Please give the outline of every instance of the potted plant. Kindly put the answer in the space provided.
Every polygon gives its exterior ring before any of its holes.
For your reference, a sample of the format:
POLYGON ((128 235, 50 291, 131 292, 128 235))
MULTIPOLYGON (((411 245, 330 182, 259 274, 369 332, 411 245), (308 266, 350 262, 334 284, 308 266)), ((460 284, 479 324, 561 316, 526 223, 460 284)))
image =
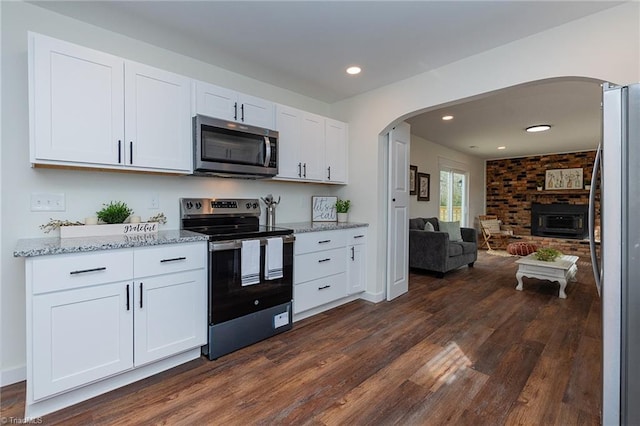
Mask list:
POLYGON ((554 262, 558 257, 563 256, 561 252, 555 249, 551 248, 538 248, 534 255, 537 260, 541 261, 554 262))
POLYGON ((346 200, 338 199, 335 206, 336 207, 337 217, 338 222, 342 223, 348 221, 348 213, 350 206, 350 200, 346 200))
POLYGON ((542 191, 544 186, 544 180, 540 178, 539 178, 536 183, 537 189, 538 191, 542 191))
POLYGON ((125 221, 133 212, 124 202, 113 202, 113 201, 108 204, 104 204, 102 209, 96 213, 99 220, 105 223, 112 224, 124 223, 125 221))

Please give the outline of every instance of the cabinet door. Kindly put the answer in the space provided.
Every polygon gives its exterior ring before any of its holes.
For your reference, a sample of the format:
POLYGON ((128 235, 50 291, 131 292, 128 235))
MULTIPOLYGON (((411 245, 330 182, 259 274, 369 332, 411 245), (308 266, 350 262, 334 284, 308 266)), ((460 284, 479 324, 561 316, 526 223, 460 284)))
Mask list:
POLYGON ((303 117, 302 130, 302 134, 303 148, 302 152, 303 156, 302 160, 303 164, 303 179, 307 180, 322 181, 324 178, 324 165, 325 161, 324 156, 325 131, 324 124, 324 118, 315 114, 305 113, 303 117))
POLYGON ((191 168, 192 139, 190 105, 190 80, 186 77, 133 62, 127 61, 125 65, 125 137, 125 149, 126 167, 163 169, 188 172, 191 168))
POLYGON ((302 141, 302 111, 282 105, 276 105, 276 129, 279 133, 278 148, 278 177, 285 178, 300 179, 302 175, 302 161, 300 153, 300 149, 302 141))
POLYGON ((117 165, 124 158, 119 153, 119 142, 122 149, 124 133, 124 106, 123 89, 124 61, 114 56, 30 32, 29 73, 31 137, 31 162, 53 163, 57 162, 117 165))
POLYGON ((252 126, 256 126, 271 129, 275 129, 275 119, 274 104, 263 99, 243 94, 239 94, 238 99, 239 109, 239 121, 252 126))
POLYGON ((32 346, 33 370, 33 397, 37 400, 126 370, 133 367, 133 304, 126 305, 133 300, 127 294, 127 288, 132 291, 132 282, 120 282, 78 289, 38 295, 33 297, 32 317, 33 323, 32 346))
POLYGON ((196 108, 196 114, 204 115, 229 121, 236 121, 238 118, 238 94, 234 91, 203 82, 197 81, 195 84, 196 108))
POLYGON ((325 181, 335 183, 347 183, 347 163, 348 145, 348 128, 346 123, 341 122, 334 120, 326 119, 325 126, 325 166, 326 170, 325 181))
POLYGON ((137 280, 135 284, 135 365, 139 366, 163 358, 206 344, 207 314, 207 300, 206 277, 205 269, 165 275, 150 278, 137 280))

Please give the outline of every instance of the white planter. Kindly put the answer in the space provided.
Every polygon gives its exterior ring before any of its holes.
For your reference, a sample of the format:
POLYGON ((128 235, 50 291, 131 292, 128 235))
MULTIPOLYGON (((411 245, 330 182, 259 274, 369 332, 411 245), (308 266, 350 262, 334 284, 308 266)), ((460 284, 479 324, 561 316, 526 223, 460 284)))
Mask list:
POLYGON ((148 234, 150 233, 158 233, 158 222, 149 222, 145 223, 134 223, 89 225, 67 226, 60 227, 60 238, 67 238, 86 237, 97 236, 120 235, 148 234))
POLYGON ((348 213, 337 213, 337 219, 338 223, 343 223, 348 222, 348 213))

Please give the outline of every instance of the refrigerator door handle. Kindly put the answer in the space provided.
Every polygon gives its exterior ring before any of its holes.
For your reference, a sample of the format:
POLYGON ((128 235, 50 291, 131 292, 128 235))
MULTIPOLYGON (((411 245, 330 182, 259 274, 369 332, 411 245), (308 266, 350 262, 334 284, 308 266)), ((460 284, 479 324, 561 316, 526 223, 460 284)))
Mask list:
MULTIPOLYGON (((591 259, 595 281, 598 293, 600 296, 602 281, 602 274, 596 249, 595 234, 595 218, 596 214, 595 209, 595 200, 596 192, 597 176, 602 174, 601 164, 602 160, 602 147, 600 143, 597 150, 591 180, 591 184, 589 196, 589 213, 588 217, 589 223, 589 238, 591 259)), ((602 233, 600 236, 600 241, 602 241, 602 233)))

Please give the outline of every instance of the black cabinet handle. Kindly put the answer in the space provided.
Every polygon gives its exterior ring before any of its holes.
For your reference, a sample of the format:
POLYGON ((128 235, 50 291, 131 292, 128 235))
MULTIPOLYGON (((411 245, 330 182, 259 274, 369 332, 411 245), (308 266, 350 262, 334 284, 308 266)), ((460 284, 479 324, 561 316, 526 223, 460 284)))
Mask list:
POLYGON ((328 180, 331 180, 331 168, 329 165, 328 170, 328 180))
POLYGON ((351 247, 351 260, 354 261, 355 259, 355 248, 353 247, 351 247))
POLYGON ((133 164, 133 143, 134 142, 130 141, 130 164, 133 164))
POLYGON ((318 287, 318 290, 322 290, 327 289, 331 287, 331 285, 324 285, 326 286, 318 287))
POLYGON ((74 275, 86 273, 101 271, 103 271, 107 269, 106 267, 97 267, 99 268, 95 268, 83 270, 70 271, 70 275, 74 275))
POLYGON ((331 260, 330 258, 324 258, 326 259, 322 259, 318 260, 318 263, 322 263, 327 262, 331 260))
POLYGON ((178 258, 162 259, 160 262, 162 263, 178 261, 186 260, 186 257, 176 257, 178 258))
POLYGON ((245 122, 244 121, 244 104, 242 104, 241 107, 241 121, 245 122))
POLYGON ((122 146, 121 148, 122 141, 120 140, 118 140, 118 163, 119 165, 122 161, 121 156, 122 158, 122 146))
POLYGON ((301 177, 302 177, 302 173, 301 169, 302 167, 302 163, 298 163, 298 176, 301 177))
POLYGON ((323 244, 331 242, 330 238, 329 240, 324 240, 318 241, 318 244, 323 244))
POLYGON ((143 284, 141 281, 140 286, 140 308, 144 307, 143 306, 143 284))
POLYGON ((362 238, 365 236, 363 235, 357 235, 352 238, 356 239, 362 238))
POLYGON ((126 308, 128 312, 130 309, 130 286, 128 285, 126 285, 126 308))
POLYGON ((306 178, 306 163, 304 163, 303 168, 303 177, 306 178))
POLYGON ((237 120, 237 103, 238 102, 234 103, 234 120, 238 121, 237 120))

